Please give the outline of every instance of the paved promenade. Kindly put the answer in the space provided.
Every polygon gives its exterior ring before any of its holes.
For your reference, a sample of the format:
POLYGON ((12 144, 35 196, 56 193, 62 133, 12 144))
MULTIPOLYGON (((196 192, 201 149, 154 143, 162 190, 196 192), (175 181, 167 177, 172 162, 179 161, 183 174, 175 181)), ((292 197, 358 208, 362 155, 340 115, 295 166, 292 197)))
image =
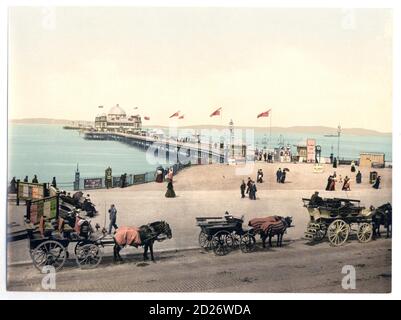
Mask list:
MULTIPOLYGON (((340 191, 330 192, 324 191, 328 174, 333 172, 333 168, 326 166, 326 172, 322 174, 313 173, 313 166, 305 164, 290 164, 286 165, 290 170, 285 184, 276 184, 275 179, 275 171, 280 166, 284 168, 283 164, 271 164, 261 163, 255 165, 252 173, 241 176, 236 175, 236 167, 225 165, 198 166, 183 170, 175 178, 174 185, 177 197, 172 199, 163 197, 166 190, 166 184, 150 183, 122 189, 118 188, 106 190, 89 191, 92 199, 100 213, 92 221, 93 225, 97 222, 102 226, 108 223, 108 215, 106 211, 112 202, 116 205, 118 212, 117 224, 138 226, 158 220, 166 220, 170 225, 173 232, 173 239, 155 245, 155 250, 178 250, 198 247, 198 236, 200 229, 196 226, 195 217, 200 216, 222 216, 226 210, 236 216, 244 215, 246 224, 252 218, 272 215, 293 216, 295 227, 288 230, 285 240, 297 240, 302 238, 309 217, 306 210, 302 205, 301 197, 310 197, 315 190, 320 190, 323 197, 338 197, 356 199, 360 199, 365 206, 380 205, 391 200, 391 169, 385 169, 379 170, 383 178, 382 190, 373 190, 367 180, 367 170, 363 171, 364 183, 360 185, 351 184, 352 191, 348 192, 340 191), (257 201, 240 198, 239 186, 241 179, 246 179, 248 175, 255 179, 256 171, 260 168, 264 169, 266 182, 258 184, 257 201)), ((8 263, 30 261, 26 240, 8 244, 8 263)), ((9 217, 16 214, 23 214, 24 206, 17 208, 10 206, 9 217)), ((337 169, 337 175, 351 175, 348 165, 337 169)), ((123 251, 131 253, 138 249, 130 248, 123 251)), ((105 248, 106 254, 111 252, 111 248, 105 248)))

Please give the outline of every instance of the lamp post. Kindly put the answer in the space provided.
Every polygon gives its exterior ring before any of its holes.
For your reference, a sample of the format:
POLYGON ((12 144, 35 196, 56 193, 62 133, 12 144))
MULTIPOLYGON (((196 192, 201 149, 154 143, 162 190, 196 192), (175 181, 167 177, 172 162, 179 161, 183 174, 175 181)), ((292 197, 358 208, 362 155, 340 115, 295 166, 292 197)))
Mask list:
POLYGON ((339 123, 337 133, 338 140, 337 147, 337 159, 339 165, 340 159, 340 141, 341 131, 341 127, 339 123))

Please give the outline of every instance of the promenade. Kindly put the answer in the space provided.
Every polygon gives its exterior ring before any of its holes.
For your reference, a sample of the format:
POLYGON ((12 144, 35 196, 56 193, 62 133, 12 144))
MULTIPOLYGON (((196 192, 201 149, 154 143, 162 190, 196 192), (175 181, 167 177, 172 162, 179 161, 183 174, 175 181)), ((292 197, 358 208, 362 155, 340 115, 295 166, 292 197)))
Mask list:
MULTIPOLYGON (((361 204, 367 207, 371 205, 377 206, 391 201, 392 169, 381 169, 377 170, 382 177, 382 185, 380 190, 374 190, 368 182, 368 169, 362 170, 363 176, 363 184, 356 185, 348 165, 335 169, 328 165, 325 166, 325 172, 320 174, 313 173, 313 165, 307 164, 278 164, 256 163, 252 169, 252 173, 241 176, 236 174, 237 166, 217 165, 194 166, 183 170, 174 178, 174 186, 177 198, 165 198, 166 183, 151 183, 133 186, 123 189, 119 188, 88 191, 99 212, 97 216, 91 219, 93 226, 96 222, 103 226, 108 226, 108 209, 113 202, 118 210, 117 225, 128 225, 138 226, 158 220, 166 220, 170 225, 173 232, 173 239, 155 244, 155 251, 166 250, 179 250, 198 247, 198 236, 200 229, 196 225, 195 216, 222 216, 226 210, 236 216, 244 215, 245 225, 252 218, 272 215, 293 216, 295 228, 290 228, 284 238, 288 240, 298 240, 302 238, 309 218, 301 200, 304 197, 310 197, 315 190, 320 191, 322 197, 337 197, 361 200, 361 204), (239 187, 241 181, 249 176, 256 180, 256 171, 261 168, 264 172, 265 183, 258 184, 257 200, 241 199, 239 187), (330 192, 324 190, 327 182, 327 177, 334 170, 343 177, 347 175, 351 176, 351 192, 339 191, 330 192), (276 183, 275 172, 278 167, 286 167, 290 169, 285 185, 276 183)), ((11 264, 30 260, 27 248, 27 241, 19 241, 8 244, 8 263, 11 264)), ((10 204, 9 217, 18 211, 23 213, 24 206, 16 207, 10 204)), ((142 252, 134 248, 123 249, 122 254, 142 252)), ((111 254, 111 248, 105 248, 105 254, 111 254)), ((341 186, 337 185, 337 190, 341 190, 341 186)))

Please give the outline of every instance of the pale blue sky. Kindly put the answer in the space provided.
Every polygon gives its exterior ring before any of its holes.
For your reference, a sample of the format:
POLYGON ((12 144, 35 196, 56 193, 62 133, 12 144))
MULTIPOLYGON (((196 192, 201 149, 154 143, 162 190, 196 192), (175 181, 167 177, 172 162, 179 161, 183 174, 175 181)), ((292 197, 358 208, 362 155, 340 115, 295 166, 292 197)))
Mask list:
POLYGON ((92 120, 98 111, 96 106, 104 105, 106 110, 118 102, 129 114, 137 106, 140 113, 151 117, 149 124, 169 124, 168 116, 178 110, 185 114, 183 125, 220 123, 220 119, 210 119, 209 115, 216 107, 223 107, 223 123, 232 118, 236 124, 245 126, 264 125, 265 119, 256 120, 256 115, 268 108, 273 108, 273 126, 320 125, 334 126, 371 128, 381 131, 391 131, 392 57, 392 18, 390 9, 358 9, 354 10, 328 9, 170 8, 93 8, 59 8, 52 10, 40 8, 14 8, 10 10, 9 93, 9 118, 43 117, 92 120))

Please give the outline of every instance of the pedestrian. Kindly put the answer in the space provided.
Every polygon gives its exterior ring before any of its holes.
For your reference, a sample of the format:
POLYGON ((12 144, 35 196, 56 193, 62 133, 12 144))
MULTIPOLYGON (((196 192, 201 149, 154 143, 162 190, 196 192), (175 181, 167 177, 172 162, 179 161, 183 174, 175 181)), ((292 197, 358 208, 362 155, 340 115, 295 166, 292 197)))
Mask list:
POLYGON ((336 177, 333 175, 331 179, 331 183, 329 189, 329 191, 335 191, 336 177))
POLYGON ((263 173, 262 169, 259 169, 257 173, 257 182, 259 183, 263 183, 263 173))
POLYGON ((332 179, 332 175, 330 175, 327 180, 327 182, 326 189, 324 190, 329 191, 330 191, 330 187, 332 182, 333 177, 332 179))
POLYGON ((381 176, 378 176, 376 179, 376 180, 372 187, 376 189, 379 189, 381 181, 381 176))
POLYGON ((245 198, 245 193, 246 185, 243 179, 242 182, 242 183, 240 187, 241 193, 241 198, 245 198))
POLYGON ((251 184, 251 179, 249 176, 248 179, 246 186, 247 185, 246 193, 248 194, 250 190, 251 184))
POLYGON ((28 176, 25 176, 24 180, 22 181, 24 182, 28 182, 28 176))
POLYGON ((355 172, 356 170, 355 166, 355 162, 353 160, 351 163, 351 172, 355 172))
POLYGON ((11 181, 10 182, 10 188, 9 190, 11 190, 8 192, 13 194, 17 192, 17 186, 16 177, 13 177, 11 181))
POLYGON ((264 162, 268 161, 267 160, 267 154, 265 151, 263 155, 264 159, 264 162))
POLYGON ((257 190, 256 185, 254 181, 251 181, 249 191, 249 199, 252 200, 256 200, 256 192, 257 190))
POLYGON ((281 168, 279 168, 276 173, 276 182, 279 183, 281 182, 281 178, 282 174, 281 168))
POLYGON ((358 169, 358 173, 356 175, 356 183, 358 184, 362 183, 362 175, 360 171, 358 169))
POLYGON ((57 178, 53 177, 51 185, 55 188, 57 187, 56 179, 57 178))
POLYGON ((110 222, 109 225, 109 232, 107 233, 111 234, 113 227, 116 231, 118 228, 118 227, 116 223, 117 215, 117 211, 114 204, 111 204, 111 206, 109 210, 108 209, 110 222))
POLYGON ((285 183, 286 175, 286 170, 283 170, 282 172, 280 181, 281 183, 285 183))
POLYGON ((344 191, 351 191, 350 186, 350 179, 347 175, 344 179, 344 183, 342 189, 344 191))
POLYGON ((338 158, 334 157, 333 162, 333 168, 337 168, 337 159, 338 158))
POLYGON ((35 173, 33 180, 32 178, 32 183, 38 183, 37 175, 35 173))
POLYGON ((165 197, 170 198, 175 198, 176 196, 173 186, 173 182, 171 181, 169 181, 167 185, 167 190, 165 194, 165 197))

